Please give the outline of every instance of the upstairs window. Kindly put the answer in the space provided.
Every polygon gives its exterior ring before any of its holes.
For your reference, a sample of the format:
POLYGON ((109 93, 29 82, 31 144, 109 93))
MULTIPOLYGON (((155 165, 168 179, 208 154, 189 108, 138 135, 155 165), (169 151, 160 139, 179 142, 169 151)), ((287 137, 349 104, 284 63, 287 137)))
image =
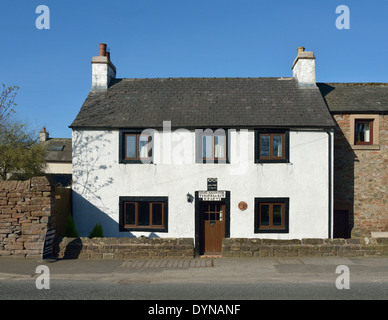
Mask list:
POLYGON ((255 154, 255 158, 256 162, 288 162, 288 153, 289 147, 288 136, 288 132, 284 131, 261 131, 256 131, 256 141, 255 145, 256 147, 255 154))
POLYGON ((348 135, 349 143, 353 150, 380 150, 379 134, 380 120, 380 116, 377 114, 349 114, 349 129, 346 125, 346 118, 339 116, 335 118, 340 128, 343 132, 343 134, 348 135))
POLYGON ((211 135, 205 134, 202 138, 202 158, 204 161, 213 160, 225 160, 226 158, 226 140, 225 136, 219 135, 211 135))
POLYGON ((196 130, 197 152, 197 163, 227 163, 228 159, 228 131, 222 129, 212 130, 209 129, 205 130, 196 130))
POLYGON ((373 143, 373 120, 369 119, 362 120, 360 119, 356 119, 355 122, 355 132, 354 141, 356 145, 372 145, 373 143))
POLYGON ((136 131, 138 132, 122 132, 120 135, 120 163, 152 163, 152 134, 136 131))
POLYGON ((126 134, 125 137, 125 159, 128 160, 139 160, 146 159, 150 158, 149 142, 151 141, 151 137, 147 135, 135 134, 126 134))

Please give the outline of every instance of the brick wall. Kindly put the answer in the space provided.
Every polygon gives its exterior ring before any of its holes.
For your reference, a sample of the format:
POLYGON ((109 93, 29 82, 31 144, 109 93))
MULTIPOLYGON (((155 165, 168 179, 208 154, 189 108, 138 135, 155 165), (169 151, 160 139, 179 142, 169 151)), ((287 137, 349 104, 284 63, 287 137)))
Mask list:
POLYGON ((225 238, 223 241, 222 257, 326 257, 330 256, 353 257, 384 256, 388 256, 388 239, 384 238, 376 239, 368 244, 359 239, 309 239, 281 240, 259 239, 233 238, 225 238))
POLYGON ((194 258, 194 243, 192 238, 152 238, 151 239, 139 237, 140 238, 87 238, 83 237, 79 238, 66 238, 57 237, 55 247, 55 252, 58 258, 81 259, 126 259, 149 258, 194 258))
POLYGON ((370 236, 371 232, 379 232, 388 231, 388 115, 378 115, 379 127, 379 149, 358 149, 351 145, 350 118, 350 114, 342 114, 333 116, 338 125, 335 134, 335 143, 334 147, 335 151, 334 192, 334 209, 349 210, 349 222, 352 227, 351 234, 352 237, 370 236))
POLYGON ((0 256, 8 255, 31 256, 38 256, 42 254, 45 235, 48 228, 55 227, 55 218, 54 203, 55 199, 54 188, 45 177, 35 177, 27 181, 6 181, 0 182, 0 256))
MULTIPOLYGON (((239 238, 224 238, 222 246, 222 257, 303 257, 321 257, 330 256, 355 257, 388 256, 388 239, 382 238, 366 243, 361 239, 306 239, 284 240, 257 239, 239 238)), ((176 258, 194 258, 194 241, 190 238, 154 238, 150 239, 146 238, 58 238, 55 247, 57 257, 61 259, 123 259, 176 258)))

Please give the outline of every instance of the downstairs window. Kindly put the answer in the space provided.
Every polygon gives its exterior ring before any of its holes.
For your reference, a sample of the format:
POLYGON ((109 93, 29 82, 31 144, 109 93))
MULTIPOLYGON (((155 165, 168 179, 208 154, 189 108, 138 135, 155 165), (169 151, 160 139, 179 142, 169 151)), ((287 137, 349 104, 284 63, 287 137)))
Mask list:
POLYGON ((255 204, 254 233, 288 233, 289 226, 289 198, 255 198, 255 204))
POLYGON ((119 219, 120 231, 150 231, 167 232, 168 210, 168 197, 120 197, 120 214, 119 219))

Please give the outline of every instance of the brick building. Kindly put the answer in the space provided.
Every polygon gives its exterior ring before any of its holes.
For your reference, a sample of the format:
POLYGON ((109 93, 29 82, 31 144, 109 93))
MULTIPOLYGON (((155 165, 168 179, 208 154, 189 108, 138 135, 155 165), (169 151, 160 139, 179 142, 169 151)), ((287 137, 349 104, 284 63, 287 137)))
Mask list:
POLYGON ((336 123, 334 151, 334 236, 341 237, 388 237, 388 112, 388 84, 376 83, 320 83, 318 86, 336 123))

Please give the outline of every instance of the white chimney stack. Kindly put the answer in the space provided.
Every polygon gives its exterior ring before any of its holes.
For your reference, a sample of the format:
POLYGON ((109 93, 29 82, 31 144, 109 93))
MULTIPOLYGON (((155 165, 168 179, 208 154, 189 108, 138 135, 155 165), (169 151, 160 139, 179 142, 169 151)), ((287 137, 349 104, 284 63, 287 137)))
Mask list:
POLYGON ((313 52, 306 52, 304 47, 298 47, 298 54, 293 64, 292 68, 293 72, 293 76, 301 87, 316 87, 316 82, 315 61, 315 57, 313 52))
POLYGON ((41 132, 40 130, 39 137, 39 141, 42 142, 47 141, 49 138, 49 133, 47 132, 45 127, 44 126, 41 132))
POLYGON ((92 64, 92 90, 99 90, 104 89, 106 90, 109 86, 111 80, 116 78, 116 69, 110 60, 110 54, 107 50, 107 45, 101 42, 100 47, 99 56, 93 57, 91 62, 92 64))

